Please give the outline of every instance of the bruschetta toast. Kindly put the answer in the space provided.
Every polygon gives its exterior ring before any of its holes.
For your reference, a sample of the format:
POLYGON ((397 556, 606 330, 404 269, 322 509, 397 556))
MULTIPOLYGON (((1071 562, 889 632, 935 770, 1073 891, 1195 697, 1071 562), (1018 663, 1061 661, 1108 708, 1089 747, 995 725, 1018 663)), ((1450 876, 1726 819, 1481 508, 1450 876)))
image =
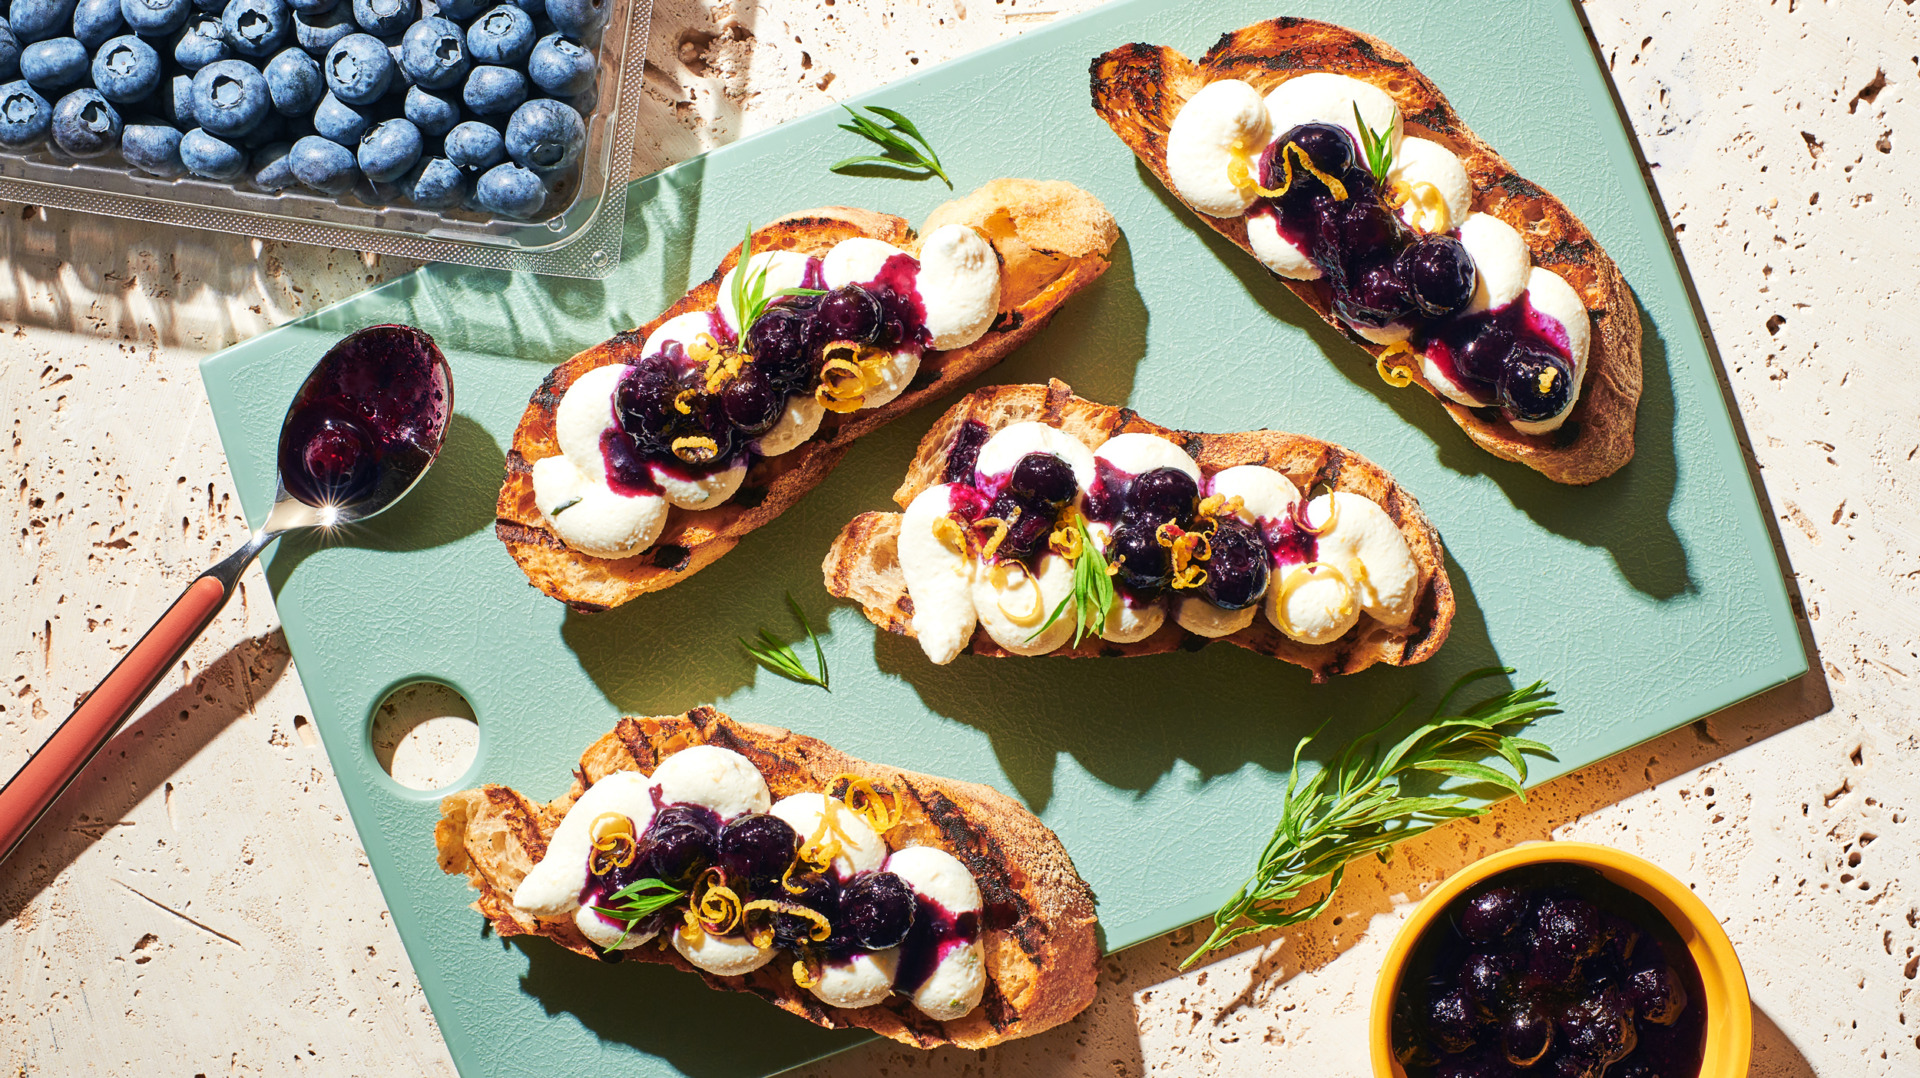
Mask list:
POLYGON ((1611 474, 1631 459, 1641 380, 1641 321, 1625 280, 1590 232, 1560 200, 1525 178, 1465 125, 1436 86, 1403 55, 1381 40, 1328 23, 1283 17, 1228 33, 1197 62, 1170 48, 1141 44, 1118 47, 1091 62, 1093 108, 1154 175, 1206 224, 1259 260, 1317 313, 1373 356, 1381 376, 1396 386, 1416 384, 1434 396, 1472 440, 1496 456, 1526 464, 1559 483, 1588 484, 1611 474))
POLYGON ((1054 834, 1017 802, 991 788, 868 763, 788 730, 741 722, 705 707, 674 717, 626 718, 585 752, 568 792, 547 804, 497 785, 445 797, 435 835, 441 869, 465 876, 480 895, 474 904, 500 936, 537 935, 585 956, 661 963, 699 974, 715 989, 750 992, 823 1028, 861 1027, 915 1047, 984 1047, 1042 1031, 1079 1014, 1094 998, 1097 954, 1093 897, 1054 834))
POLYGON ((1129 656, 1192 649, 1215 638, 1301 666, 1318 681, 1383 662, 1405 666, 1433 656, 1448 635, 1455 606, 1439 538, 1413 496, 1367 459, 1323 440, 1275 431, 1211 434, 1168 429, 1125 409, 1083 400, 1057 379, 1049 385, 995 386, 974 392, 955 405, 925 436, 894 499, 904 513, 865 512, 843 528, 822 565, 827 590, 856 601, 875 625, 917 639, 932 661, 944 664, 959 655, 1129 656))
POLYGON ((1104 273, 1118 230, 1097 198, 1065 182, 1001 179, 936 209, 916 234, 902 218, 841 206, 798 213, 753 230, 708 279, 655 319, 564 362, 540 382, 515 432, 497 505, 496 533, 533 585, 583 613, 603 610, 677 583, 710 564, 819 484, 854 440, 989 368, 1038 331, 1064 302, 1104 273))

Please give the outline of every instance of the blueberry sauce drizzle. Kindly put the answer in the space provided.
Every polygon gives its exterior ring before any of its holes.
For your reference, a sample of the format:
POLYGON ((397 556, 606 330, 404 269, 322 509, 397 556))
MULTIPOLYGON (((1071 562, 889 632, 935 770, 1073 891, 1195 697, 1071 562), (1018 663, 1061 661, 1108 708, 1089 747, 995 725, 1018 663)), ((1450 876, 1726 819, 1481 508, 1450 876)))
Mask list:
POLYGON ((411 481, 426 464, 447 422, 452 397, 441 355, 430 335, 406 325, 379 325, 354 332, 333 347, 290 407, 278 451, 280 476, 286 492, 307 505, 352 507, 411 481))
POLYGON ((913 925, 901 947, 894 983, 895 990, 910 996, 924 985, 944 957, 956 948, 968 946, 978 938, 979 916, 977 911, 953 912, 925 896, 916 894, 916 907, 913 925))
POLYGON ((1256 199, 1247 216, 1274 219, 1278 235, 1307 255, 1331 287, 1333 311, 1347 326, 1378 329, 1394 324, 1410 328, 1408 343, 1482 406, 1497 405, 1508 420, 1546 421, 1564 410, 1573 392, 1574 363, 1565 326, 1534 309, 1525 295, 1496 310, 1466 314, 1476 288, 1477 270, 1454 228, 1445 234, 1421 234, 1403 224, 1345 128, 1329 123, 1307 123, 1290 129, 1265 150, 1259 162, 1262 185, 1285 193, 1256 199), (1302 155, 1344 188, 1344 198, 1299 160, 1302 155))

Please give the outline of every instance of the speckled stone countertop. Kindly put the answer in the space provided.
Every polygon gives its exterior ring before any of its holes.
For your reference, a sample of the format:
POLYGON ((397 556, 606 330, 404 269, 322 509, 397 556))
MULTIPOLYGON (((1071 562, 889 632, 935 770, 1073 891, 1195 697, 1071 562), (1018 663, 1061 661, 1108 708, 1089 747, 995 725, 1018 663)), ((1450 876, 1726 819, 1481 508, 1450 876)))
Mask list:
MULTIPOLYGON (((1898 369, 1920 276, 1915 149, 1920 140, 1920 6, 1859 0, 1589 0, 1581 5, 1637 133, 1714 336, 1779 535, 1815 671, 1804 680, 1548 785, 1530 799, 1403 846, 1390 865, 1356 865, 1330 914, 1302 930, 1257 937, 1218 962, 1178 975, 1190 929, 1105 960, 1098 1002, 1069 1026, 983 1054, 870 1046, 806 1073, 1224 1075, 1251 1072, 1360 1075, 1370 980, 1393 932, 1421 891, 1476 856, 1531 838, 1589 838, 1648 855, 1691 885, 1722 919, 1744 962, 1755 1000, 1755 1076, 1920 1074, 1920 846, 1910 820, 1920 790, 1920 384, 1898 369)), ((451 1075, 452 1067, 389 920, 313 731, 263 579, 255 569, 241 594, 0 875, 0 1058, 11 1075, 451 1075)), ((245 533, 194 365, 204 355, 413 267, 394 261, 0 204, 4 524, 0 775, 10 774, 188 581, 245 533)), ((1091 0, 758 1, 656 0, 636 175, 1091 5, 1091 0)))

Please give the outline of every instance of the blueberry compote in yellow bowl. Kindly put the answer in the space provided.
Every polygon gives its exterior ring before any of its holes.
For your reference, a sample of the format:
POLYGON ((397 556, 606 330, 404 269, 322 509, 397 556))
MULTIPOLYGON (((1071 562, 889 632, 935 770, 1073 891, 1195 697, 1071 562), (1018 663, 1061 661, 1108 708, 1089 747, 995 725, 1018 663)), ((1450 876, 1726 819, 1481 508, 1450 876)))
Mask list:
POLYGON ((1646 860, 1606 847, 1577 842, 1527 844, 1486 858, 1457 873, 1423 901, 1395 939, 1376 985, 1371 1017, 1373 1071, 1382 1078, 1745 1078, 1751 1043, 1750 1001, 1740 964, 1718 922, 1688 887, 1646 860))

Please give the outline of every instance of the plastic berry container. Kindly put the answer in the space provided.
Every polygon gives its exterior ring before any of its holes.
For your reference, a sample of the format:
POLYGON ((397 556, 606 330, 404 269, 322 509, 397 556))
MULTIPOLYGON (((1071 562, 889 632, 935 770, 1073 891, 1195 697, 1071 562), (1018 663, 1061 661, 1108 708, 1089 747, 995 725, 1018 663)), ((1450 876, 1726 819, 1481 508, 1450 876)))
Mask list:
POLYGON ((652 0, 611 0, 608 20, 596 47, 597 91, 591 111, 585 114, 586 138, 577 171, 550 188, 543 209, 526 221, 464 205, 443 211, 415 206, 395 194, 390 202, 379 200, 363 179, 358 189, 333 197, 297 185, 274 193, 253 187, 243 178, 228 183, 186 175, 172 179, 148 175, 129 166, 117 152, 81 159, 66 154, 50 138, 26 150, 0 147, 0 200, 298 243, 546 275, 597 278, 610 274, 620 261, 631 145, 640 104, 652 0))

